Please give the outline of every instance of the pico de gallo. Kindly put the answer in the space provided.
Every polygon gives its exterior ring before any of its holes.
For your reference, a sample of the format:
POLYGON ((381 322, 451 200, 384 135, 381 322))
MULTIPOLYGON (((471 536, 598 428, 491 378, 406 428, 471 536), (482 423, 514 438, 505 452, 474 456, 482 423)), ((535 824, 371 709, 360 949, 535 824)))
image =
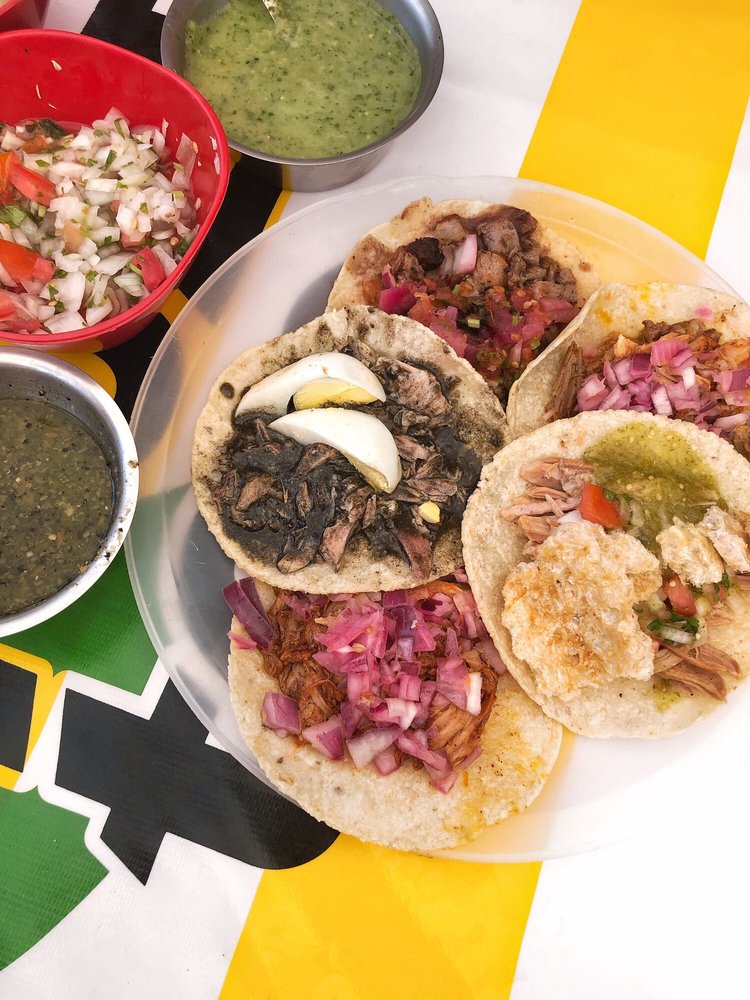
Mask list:
MULTIPOLYGON (((365 282, 365 300, 386 312, 404 314, 430 328, 479 371, 504 403, 511 385, 535 357, 550 344, 579 311, 579 291, 574 271, 555 260, 541 242, 537 220, 527 211, 510 206, 500 206, 470 219, 453 214, 438 221, 429 233, 395 249, 379 275, 365 282)), ((591 269, 584 261, 582 270, 591 269)))
POLYGON ((0 331, 58 335, 88 327, 119 314, 159 287, 185 254, 197 232, 196 212, 200 204, 191 195, 191 177, 198 149, 184 133, 174 155, 166 146, 166 125, 133 127, 116 108, 102 118, 89 125, 69 127, 46 118, 0 128, 0 331))

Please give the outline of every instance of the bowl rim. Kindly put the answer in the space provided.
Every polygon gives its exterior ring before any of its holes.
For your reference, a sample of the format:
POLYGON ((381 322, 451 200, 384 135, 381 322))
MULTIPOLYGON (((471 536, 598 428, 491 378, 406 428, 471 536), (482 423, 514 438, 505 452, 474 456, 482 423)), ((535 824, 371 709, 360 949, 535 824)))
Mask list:
MULTIPOLYGON (((213 131, 219 167, 217 174, 217 186, 209 209, 190 247, 170 277, 177 274, 179 278, 171 286, 169 293, 178 287, 185 273, 192 263, 207 235, 222 205, 228 185, 231 168, 231 157, 227 137, 219 119, 209 103, 189 81, 174 71, 137 53, 95 37, 56 29, 31 28, 0 32, 0 46, 7 40, 13 48, 13 41, 19 44, 39 38, 61 37, 98 52, 105 60, 108 53, 115 51, 138 63, 144 64, 157 73, 174 77, 180 87, 189 94, 207 118, 213 131)), ((0 338, 7 343, 46 349, 50 347, 82 345, 91 340, 106 338, 121 327, 126 317, 128 322, 137 321, 150 312, 158 311, 157 301, 164 295, 164 289, 157 288, 127 310, 117 316, 81 330, 58 334, 25 334, 8 331, 0 331, 0 338)))
POLYGON ((131 526, 138 500, 140 468, 135 442, 128 423, 116 402, 98 382, 82 370, 58 357, 14 345, 0 345, 0 367, 26 368, 33 372, 56 380, 62 377, 70 393, 89 402, 101 418, 108 434, 121 451, 117 463, 120 474, 120 486, 113 499, 111 520, 96 552, 84 572, 77 575, 52 595, 36 604, 0 618, 0 638, 13 635, 48 620, 78 600, 103 574, 112 563, 117 552, 121 549, 131 526))
MULTIPOLYGON (((408 114, 384 136, 367 145, 337 156, 316 158, 297 158, 276 156, 247 145, 227 134, 227 141, 233 150, 257 160, 283 167, 323 167, 356 161, 391 143, 408 129, 421 117, 431 104, 442 78, 445 55, 442 29, 434 10, 428 0, 411 0, 422 9, 432 31, 434 46, 429 63, 429 70, 424 87, 420 86, 420 91, 408 114)), ((163 66, 187 80, 167 58, 166 43, 172 24, 192 0, 173 0, 163 22, 160 40, 160 54, 163 66)), ((390 10, 403 27, 403 22, 394 12, 390 10)))

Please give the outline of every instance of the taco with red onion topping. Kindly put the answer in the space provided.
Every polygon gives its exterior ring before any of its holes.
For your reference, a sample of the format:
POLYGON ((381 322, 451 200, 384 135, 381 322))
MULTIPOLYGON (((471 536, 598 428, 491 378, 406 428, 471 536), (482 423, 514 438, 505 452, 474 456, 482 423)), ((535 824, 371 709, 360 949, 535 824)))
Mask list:
POLYGON ((750 458, 750 307, 727 294, 700 287, 656 283, 640 286, 608 285, 599 290, 556 343, 531 365, 509 393, 508 416, 511 434, 518 437, 546 423, 584 412, 623 410, 652 413, 692 422, 729 440, 741 454, 750 458))
POLYGON ((233 612, 229 666, 231 700, 243 736, 269 778, 311 814, 343 832, 402 850, 429 851, 453 846, 475 838, 483 829, 528 806, 543 786, 558 753, 562 730, 524 694, 506 670, 485 630, 464 575, 460 573, 406 592, 319 595, 274 591, 247 578, 231 583, 223 593, 233 612))
POLYGON ((342 267, 327 302, 330 309, 358 303, 374 305, 388 313, 408 315, 440 336, 477 369, 504 403, 511 385, 528 365, 570 322, 600 282, 579 250, 525 210, 513 206, 465 200, 444 201, 435 204, 427 197, 409 204, 400 215, 372 230, 357 243, 342 267))
POLYGON ((641 412, 586 413, 549 425, 511 443, 484 471, 464 517, 463 536, 466 569, 482 618, 511 674, 546 713, 580 734, 596 737, 663 737, 679 732, 722 704, 750 670, 750 631, 746 625, 750 608, 750 465, 724 439, 687 423, 641 412))

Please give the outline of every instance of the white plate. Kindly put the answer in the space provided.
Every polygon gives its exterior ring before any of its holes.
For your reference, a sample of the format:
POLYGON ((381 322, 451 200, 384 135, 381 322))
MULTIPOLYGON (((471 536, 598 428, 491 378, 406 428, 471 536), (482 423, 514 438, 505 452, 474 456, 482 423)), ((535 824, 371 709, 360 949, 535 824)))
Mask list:
MULTIPOLYGON (((733 291, 699 259, 662 234, 618 210, 579 195, 532 182, 503 178, 418 178, 331 198, 282 221, 243 247, 202 286, 176 320, 149 368, 134 410, 133 427, 141 460, 141 498, 125 551, 138 605, 153 643, 183 697, 217 740, 261 780, 267 780, 239 734, 231 709, 226 676, 228 615, 220 590, 233 577, 233 567, 209 533, 197 511, 190 485, 190 454, 194 424, 215 378, 244 349, 297 327, 323 312, 331 285, 347 253, 365 231, 399 213, 408 202, 426 194, 436 200, 462 198, 509 203, 524 207, 576 243, 606 281, 671 280, 733 291)), ((714 776, 727 771, 727 762, 750 757, 750 727, 746 723, 750 691, 739 690, 728 705, 684 735, 665 741, 592 741, 567 735, 557 766, 545 789, 529 810, 489 830, 476 842, 445 855, 469 860, 514 861, 551 858, 592 848, 631 834, 715 793, 714 776)))

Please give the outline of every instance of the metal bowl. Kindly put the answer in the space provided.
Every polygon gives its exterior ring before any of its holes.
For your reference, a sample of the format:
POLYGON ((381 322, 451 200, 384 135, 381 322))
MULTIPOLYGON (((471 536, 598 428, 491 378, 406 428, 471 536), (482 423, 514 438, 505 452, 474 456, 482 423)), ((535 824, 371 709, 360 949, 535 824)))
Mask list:
MULTIPOLYGON (((247 156, 256 176, 264 181, 294 192, 327 190, 352 182, 372 169, 383 156, 391 143, 417 121, 430 104, 439 84, 443 69, 444 49, 441 29, 433 10, 427 0, 377 0, 380 4, 392 13, 401 23, 417 49, 421 68, 421 87, 412 111, 392 131, 378 141, 358 150, 331 158, 301 159, 276 157, 245 145, 228 134, 228 142, 231 147, 247 156)), ((161 37, 161 58, 164 66, 184 76, 184 44, 187 24, 190 20, 201 22, 226 5, 227 0, 173 0, 163 26, 161 37)))
POLYGON ((85 570, 50 597, 30 607, 0 619, 0 637, 13 634, 46 620, 70 605, 91 587, 107 568, 123 542, 131 524, 138 496, 139 466, 135 444, 126 420, 116 404, 97 382, 70 364, 52 356, 21 348, 0 347, 0 398, 42 399, 75 417, 87 428, 99 445, 109 465, 113 480, 114 496, 110 524, 97 553, 85 570))

